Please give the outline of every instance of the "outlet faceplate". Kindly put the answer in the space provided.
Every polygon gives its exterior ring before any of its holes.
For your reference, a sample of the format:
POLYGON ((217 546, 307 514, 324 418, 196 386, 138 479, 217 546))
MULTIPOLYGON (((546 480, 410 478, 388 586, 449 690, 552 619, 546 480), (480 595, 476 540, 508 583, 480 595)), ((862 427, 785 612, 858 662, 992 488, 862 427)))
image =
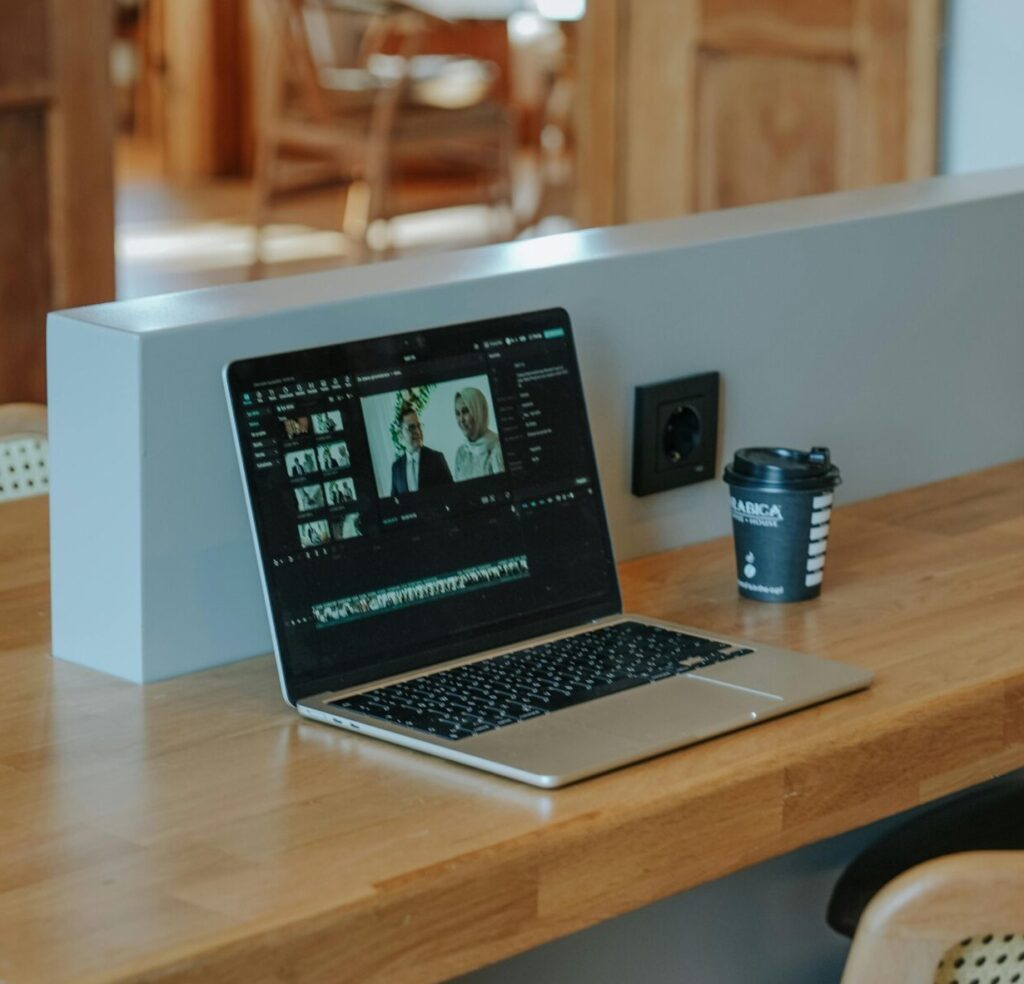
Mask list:
POLYGON ((718 432, 719 373, 712 372, 636 387, 635 399, 632 493, 641 496, 713 478, 716 470, 718 432))

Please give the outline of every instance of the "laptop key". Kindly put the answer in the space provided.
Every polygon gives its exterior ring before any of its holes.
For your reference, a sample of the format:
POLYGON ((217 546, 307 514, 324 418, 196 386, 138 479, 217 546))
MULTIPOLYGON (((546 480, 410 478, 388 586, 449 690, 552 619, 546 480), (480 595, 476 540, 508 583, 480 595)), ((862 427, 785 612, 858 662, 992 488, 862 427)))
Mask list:
POLYGON ((751 652, 731 644, 640 623, 624 622, 421 677, 338 700, 336 705, 455 741, 547 713, 709 666, 751 652))
POLYGON ((648 683, 648 679, 628 678, 618 679, 593 688, 587 696, 591 699, 607 696, 648 683))

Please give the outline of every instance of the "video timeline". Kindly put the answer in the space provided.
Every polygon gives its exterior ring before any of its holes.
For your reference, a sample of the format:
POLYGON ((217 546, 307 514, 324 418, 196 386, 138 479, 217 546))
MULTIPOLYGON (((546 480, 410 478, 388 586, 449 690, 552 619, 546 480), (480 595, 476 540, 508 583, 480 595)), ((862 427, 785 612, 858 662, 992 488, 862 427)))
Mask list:
POLYGON ((526 554, 465 568, 453 572, 355 595, 345 598, 313 605, 312 610, 317 628, 326 628, 395 610, 522 579, 530 576, 526 554))

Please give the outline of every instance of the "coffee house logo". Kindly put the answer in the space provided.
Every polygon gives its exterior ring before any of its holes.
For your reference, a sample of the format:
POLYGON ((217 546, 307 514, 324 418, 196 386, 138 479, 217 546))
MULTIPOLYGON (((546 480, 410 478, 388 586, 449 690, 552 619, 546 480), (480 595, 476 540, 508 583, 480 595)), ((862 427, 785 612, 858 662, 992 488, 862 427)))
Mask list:
POLYGON ((780 505, 746 500, 731 496, 732 515, 736 521, 750 525, 754 525, 776 527, 784 518, 780 505))

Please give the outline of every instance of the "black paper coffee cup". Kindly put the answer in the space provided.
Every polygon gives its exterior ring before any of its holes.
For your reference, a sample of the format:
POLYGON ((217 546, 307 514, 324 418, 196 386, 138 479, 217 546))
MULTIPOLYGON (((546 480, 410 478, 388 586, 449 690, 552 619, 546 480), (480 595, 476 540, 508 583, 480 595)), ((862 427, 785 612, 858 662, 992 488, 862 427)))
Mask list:
POLYGON ((819 596, 823 579, 834 490, 841 480, 838 468, 831 462, 828 448, 815 447, 808 452, 782 448, 749 448, 738 450, 723 476, 730 489, 739 592, 743 597, 768 602, 794 602, 819 596))

